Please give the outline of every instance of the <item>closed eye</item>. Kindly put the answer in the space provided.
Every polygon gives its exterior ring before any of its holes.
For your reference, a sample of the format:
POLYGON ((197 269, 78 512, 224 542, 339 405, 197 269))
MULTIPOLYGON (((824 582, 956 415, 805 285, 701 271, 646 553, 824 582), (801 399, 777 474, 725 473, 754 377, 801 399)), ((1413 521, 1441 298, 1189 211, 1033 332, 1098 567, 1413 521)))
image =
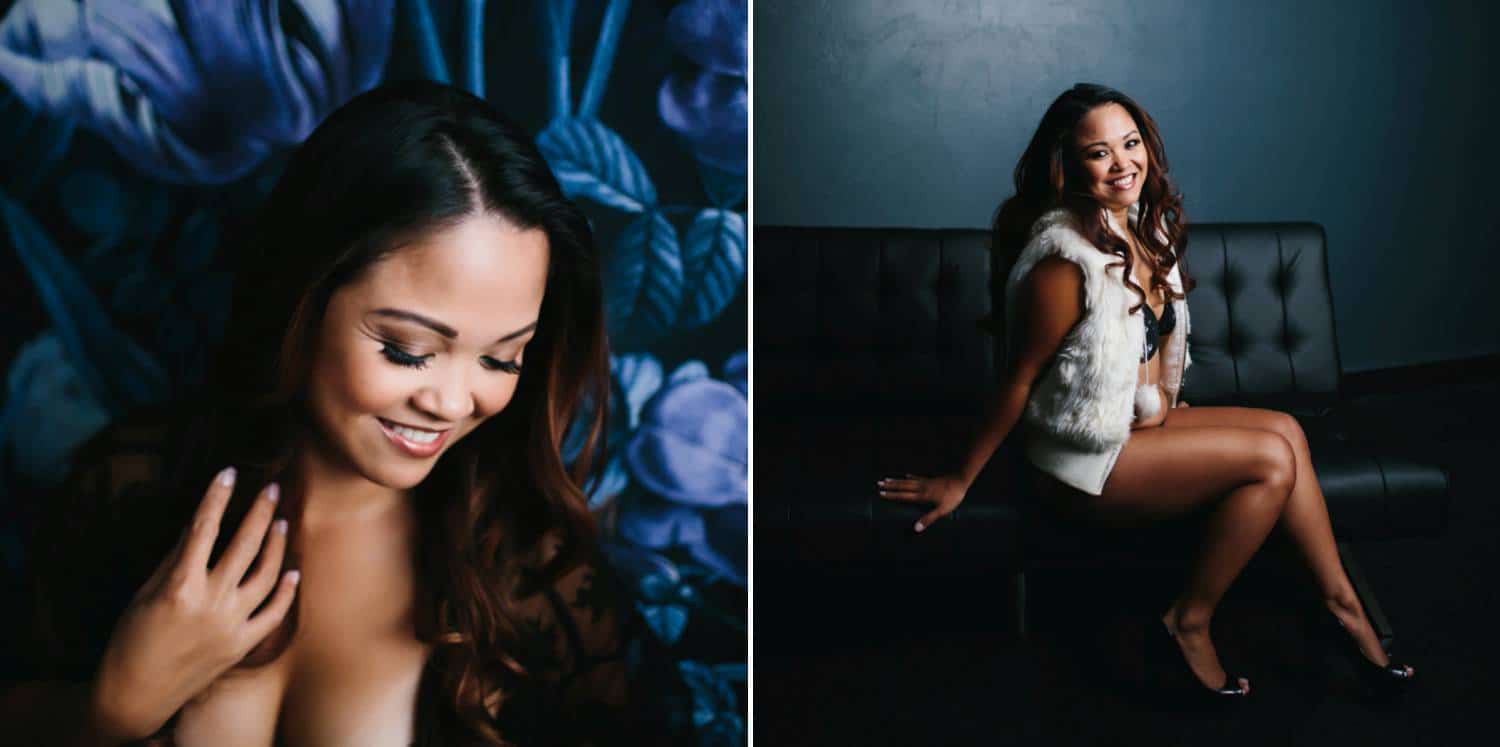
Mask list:
POLYGON ((429 360, 435 354, 429 354, 420 356, 411 354, 394 344, 386 342, 381 352, 392 363, 410 368, 419 369, 425 368, 429 360))
POLYGON ((505 372, 514 375, 519 374, 522 369, 521 364, 515 361, 502 361, 487 357, 481 359, 486 362, 484 365, 491 370, 496 370, 505 372))
MULTIPOLYGON (((429 360, 436 354, 415 355, 408 352, 395 343, 385 342, 381 352, 390 362, 398 365, 419 370, 427 367, 429 360)), ((514 375, 521 373, 521 364, 515 361, 502 361, 486 356, 481 358, 482 364, 487 370, 500 371, 514 375)))

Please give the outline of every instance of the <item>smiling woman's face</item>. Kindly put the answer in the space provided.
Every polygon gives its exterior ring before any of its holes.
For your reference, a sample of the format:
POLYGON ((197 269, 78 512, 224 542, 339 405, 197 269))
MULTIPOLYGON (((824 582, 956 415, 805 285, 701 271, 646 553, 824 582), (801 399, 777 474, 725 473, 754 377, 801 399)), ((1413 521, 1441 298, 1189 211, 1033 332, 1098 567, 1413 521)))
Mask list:
POLYGON ((541 229, 521 230, 501 217, 485 212, 399 249, 369 268, 360 279, 334 292, 322 320, 309 388, 308 407, 334 458, 375 484, 407 490, 423 480, 444 451, 508 405, 518 384, 526 344, 533 337, 546 285, 549 246, 541 229))
POLYGON ((1126 209, 1139 199, 1149 167, 1148 151, 1138 126, 1126 108, 1116 103, 1108 103, 1094 108, 1080 121, 1075 133, 1075 154, 1081 165, 1088 192, 1106 209, 1117 210, 1126 209))

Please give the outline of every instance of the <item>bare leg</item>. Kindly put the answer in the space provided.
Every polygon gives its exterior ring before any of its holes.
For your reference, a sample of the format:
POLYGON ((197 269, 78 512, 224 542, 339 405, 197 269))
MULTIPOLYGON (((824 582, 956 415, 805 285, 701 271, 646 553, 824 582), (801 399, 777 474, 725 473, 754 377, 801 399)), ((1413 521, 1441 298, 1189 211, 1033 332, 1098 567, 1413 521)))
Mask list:
MULTIPOLYGON (((1189 665, 1206 686, 1218 686, 1226 678, 1208 634, 1213 611, 1226 589, 1261 545, 1280 517, 1295 479, 1295 459, 1289 444, 1277 434, 1255 429, 1231 427, 1151 428, 1132 432, 1099 496, 1090 496, 1076 491, 1055 494, 1065 509, 1117 525, 1136 525, 1193 512, 1206 507, 1211 510, 1201 548, 1182 595, 1162 619, 1175 634, 1189 665)), ((1239 685, 1248 690, 1249 684, 1242 677, 1239 685)))
POLYGON ((1278 524, 1292 540, 1306 562, 1325 604, 1356 640, 1367 658, 1383 666, 1389 662, 1339 559, 1326 503, 1312 465, 1310 450, 1305 434, 1296 420, 1288 414, 1272 410, 1235 407, 1192 407, 1169 410, 1163 426, 1168 428, 1224 426, 1254 428, 1276 433, 1286 439, 1293 449, 1296 462, 1296 480, 1278 524))

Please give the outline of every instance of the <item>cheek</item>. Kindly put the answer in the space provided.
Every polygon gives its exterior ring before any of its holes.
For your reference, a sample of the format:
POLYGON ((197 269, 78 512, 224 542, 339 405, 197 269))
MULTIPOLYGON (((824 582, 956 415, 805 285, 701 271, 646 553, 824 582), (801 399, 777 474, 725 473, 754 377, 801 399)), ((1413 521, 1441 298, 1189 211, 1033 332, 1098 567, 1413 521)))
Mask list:
POLYGON ((403 374, 403 370, 380 359, 378 354, 347 348, 329 351, 318 367, 319 386, 315 388, 319 401, 316 405, 334 425, 362 416, 387 412, 397 407, 405 397, 410 386, 410 378, 403 374))
POLYGON ((519 377, 503 374, 499 374, 504 379, 486 387, 482 391, 476 392, 477 416, 487 418, 504 410, 513 400, 518 387, 519 377))

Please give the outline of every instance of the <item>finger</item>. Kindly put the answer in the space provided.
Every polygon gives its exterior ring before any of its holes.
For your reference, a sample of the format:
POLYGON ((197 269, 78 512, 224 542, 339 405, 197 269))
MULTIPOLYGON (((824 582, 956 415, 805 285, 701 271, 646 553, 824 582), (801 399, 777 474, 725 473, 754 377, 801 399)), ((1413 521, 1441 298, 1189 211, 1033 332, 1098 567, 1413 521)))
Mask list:
POLYGON ((219 473, 206 491, 185 534, 182 546, 181 565, 190 570, 205 569, 217 537, 225 509, 232 494, 236 473, 234 467, 228 467, 219 473))
POLYGON ((261 604, 272 590, 279 576, 284 559, 287 542, 287 521, 283 518, 274 521, 254 568, 241 588, 249 611, 253 610, 261 604))
POLYGON ((884 489, 915 490, 920 490, 922 486, 922 480, 887 479, 877 483, 877 486, 884 489))
POLYGON ((254 504, 246 514, 238 530, 211 573, 212 577, 226 588, 238 586, 262 543, 272 520, 276 503, 279 498, 279 486, 272 482, 260 492, 254 504))
POLYGON ((919 492, 913 491, 900 491, 882 490, 878 492, 882 499, 909 502, 918 502, 923 500, 923 496, 919 492))
POLYGON ((279 584, 269 601, 261 610, 248 619, 244 630, 251 647, 259 643, 281 623, 291 606, 296 590, 300 583, 300 571, 293 569, 281 575, 279 584))
POLYGON ((922 517, 915 525, 915 531, 921 533, 939 519, 947 514, 942 508, 935 508, 922 517))

